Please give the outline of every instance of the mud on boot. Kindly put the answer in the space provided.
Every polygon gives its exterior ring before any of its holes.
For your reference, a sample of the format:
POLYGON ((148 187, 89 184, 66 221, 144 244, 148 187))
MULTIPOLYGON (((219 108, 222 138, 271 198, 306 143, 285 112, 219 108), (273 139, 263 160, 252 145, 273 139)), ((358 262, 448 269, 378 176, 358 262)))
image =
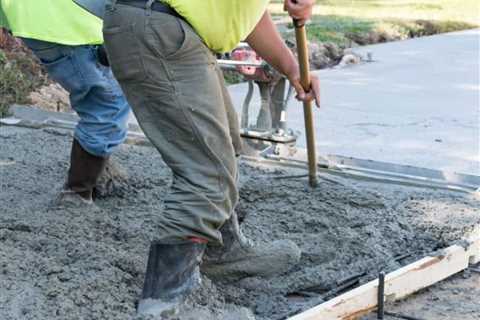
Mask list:
POLYGON ((212 279, 222 281, 232 281, 247 277, 256 277, 254 276, 268 277, 286 272, 296 265, 300 261, 301 252, 297 245, 291 240, 279 240, 263 244, 256 244, 245 237, 242 233, 240 229, 236 213, 234 213, 231 218, 221 229, 224 246, 208 246, 204 257, 204 261, 201 267, 203 273, 212 279))
POLYGON ((187 242, 188 243, 172 244, 152 243, 150 248, 143 290, 141 298, 138 304, 137 311, 138 315, 148 315, 159 316, 168 318, 174 316, 178 313, 179 309, 192 291, 200 285, 201 281, 199 267, 206 245, 206 244, 187 242))
POLYGON ((128 187, 128 183, 129 177, 127 171, 117 162, 111 156, 106 163, 105 168, 101 173, 95 186, 93 192, 94 198, 103 198, 113 196, 118 196, 122 197, 129 193, 128 187))
POLYGON ((70 159, 70 167, 68 173, 67 181, 60 192, 58 197, 55 200, 53 206, 63 208, 79 207, 87 205, 93 205, 93 191, 102 172, 103 172, 109 158, 99 157, 91 154, 85 150, 75 138, 72 144, 70 159))
POLYGON ((87 206, 90 207, 96 207, 92 199, 87 199, 79 195, 78 193, 63 186, 61 191, 59 191, 58 196, 54 200, 51 206, 53 210, 53 208, 79 208, 87 206))

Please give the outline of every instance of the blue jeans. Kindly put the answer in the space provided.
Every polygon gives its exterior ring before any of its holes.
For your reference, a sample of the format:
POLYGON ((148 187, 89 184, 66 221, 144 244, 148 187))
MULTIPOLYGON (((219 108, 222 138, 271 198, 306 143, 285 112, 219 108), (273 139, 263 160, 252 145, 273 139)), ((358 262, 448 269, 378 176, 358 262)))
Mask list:
POLYGON ((69 92, 71 105, 81 119, 75 128, 74 137, 87 152, 100 157, 106 157, 112 153, 113 149, 125 140, 128 127, 128 119, 130 108, 119 85, 113 76, 110 68, 100 65, 97 61, 97 55, 96 46, 87 45, 77 46, 69 46, 53 43, 30 39, 23 39, 24 43, 29 47, 40 60, 48 72, 49 76, 69 92))

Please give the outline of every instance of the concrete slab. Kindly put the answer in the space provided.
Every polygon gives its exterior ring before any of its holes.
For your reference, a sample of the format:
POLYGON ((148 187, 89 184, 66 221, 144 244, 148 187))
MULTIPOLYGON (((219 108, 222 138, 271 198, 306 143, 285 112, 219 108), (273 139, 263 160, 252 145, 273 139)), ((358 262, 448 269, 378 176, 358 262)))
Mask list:
MULTIPOLYGON (((463 173, 480 175, 480 154, 479 121, 480 109, 479 60, 479 40, 480 30, 465 31, 364 47, 355 50, 361 54, 372 53, 374 62, 340 69, 329 69, 318 72, 322 82, 322 109, 315 111, 317 146, 320 154, 335 154, 463 173)), ((295 101, 290 104, 288 118, 291 128, 303 132, 303 111, 300 103, 295 101)), ((237 107, 240 108, 247 89, 246 84, 230 86, 230 91, 237 107)), ((299 146, 306 146, 303 134, 299 141, 299 146)), ((258 94, 252 103, 260 104, 258 94)))

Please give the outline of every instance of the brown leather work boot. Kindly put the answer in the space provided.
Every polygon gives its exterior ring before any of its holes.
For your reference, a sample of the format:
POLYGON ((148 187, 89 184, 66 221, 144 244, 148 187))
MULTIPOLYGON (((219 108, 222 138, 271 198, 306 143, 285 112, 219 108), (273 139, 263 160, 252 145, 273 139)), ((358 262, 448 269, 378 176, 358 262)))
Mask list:
POLYGON ((72 205, 93 204, 92 194, 98 180, 106 165, 108 158, 99 157, 91 154, 84 150, 75 138, 73 141, 71 153, 70 164, 67 181, 64 187, 60 194, 57 204, 62 205, 72 205))

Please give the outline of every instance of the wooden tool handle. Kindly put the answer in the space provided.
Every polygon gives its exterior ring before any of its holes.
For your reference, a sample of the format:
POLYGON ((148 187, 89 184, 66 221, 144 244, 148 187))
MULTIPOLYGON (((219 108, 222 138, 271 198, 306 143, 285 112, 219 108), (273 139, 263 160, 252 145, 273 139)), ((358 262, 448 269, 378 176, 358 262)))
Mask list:
MULTIPOLYGON (((306 92, 310 90, 310 79, 309 62, 307 41, 305 25, 297 26, 294 21, 295 27, 295 31, 297 47, 298 58, 299 62, 301 83, 303 88, 306 92)), ((296 21, 298 20, 293 20, 296 21)))
MULTIPOLYGON (((317 160, 316 153, 315 134, 313 116, 311 101, 303 103, 307 145, 308 162, 309 172, 309 183, 311 187, 316 187, 317 183, 317 160)), ((294 20, 295 31, 299 64, 300 70, 300 77, 301 85, 307 93, 310 89, 311 85, 310 81, 309 62, 307 40, 305 26, 298 23, 298 20, 294 20)))

